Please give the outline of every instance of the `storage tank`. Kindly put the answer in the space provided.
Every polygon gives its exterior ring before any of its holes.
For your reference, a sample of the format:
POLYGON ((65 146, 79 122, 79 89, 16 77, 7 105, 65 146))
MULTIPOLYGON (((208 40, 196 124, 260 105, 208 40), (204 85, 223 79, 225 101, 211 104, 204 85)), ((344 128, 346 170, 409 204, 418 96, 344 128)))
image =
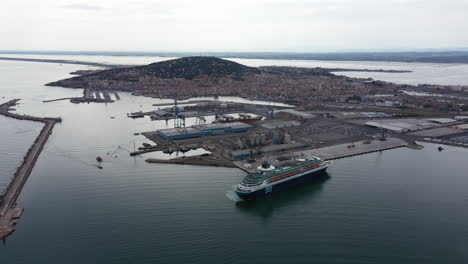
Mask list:
POLYGON ((266 143, 266 135, 264 134, 260 134, 260 143, 261 145, 265 145, 266 143))
POLYGON ((257 134, 255 136, 255 145, 258 146, 262 145, 262 141, 260 136, 261 135, 257 134))
POLYGON ((249 140, 250 138, 250 146, 252 147, 256 146, 256 135, 250 135, 249 140))
POLYGON ((239 138, 237 144, 238 142, 238 146, 240 149, 244 149, 245 147, 245 142, 243 138, 239 138))

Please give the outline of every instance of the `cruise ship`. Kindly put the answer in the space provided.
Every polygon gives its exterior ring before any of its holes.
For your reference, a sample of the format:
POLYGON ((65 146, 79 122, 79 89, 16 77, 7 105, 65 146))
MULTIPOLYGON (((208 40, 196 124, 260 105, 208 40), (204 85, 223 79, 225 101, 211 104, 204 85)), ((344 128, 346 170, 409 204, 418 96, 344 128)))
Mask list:
POLYGON ((306 181, 325 172, 326 169, 332 164, 331 161, 324 161, 317 157, 297 157, 277 164, 276 167, 271 165, 267 161, 257 168, 257 171, 249 174, 244 178, 242 182, 235 187, 236 194, 242 199, 247 200, 256 198, 285 189, 306 181))
POLYGON ((235 117, 227 115, 216 115, 214 120, 213 123, 220 123, 239 122, 249 122, 261 120, 264 117, 260 116, 255 116, 248 114, 238 113, 239 117, 235 117))

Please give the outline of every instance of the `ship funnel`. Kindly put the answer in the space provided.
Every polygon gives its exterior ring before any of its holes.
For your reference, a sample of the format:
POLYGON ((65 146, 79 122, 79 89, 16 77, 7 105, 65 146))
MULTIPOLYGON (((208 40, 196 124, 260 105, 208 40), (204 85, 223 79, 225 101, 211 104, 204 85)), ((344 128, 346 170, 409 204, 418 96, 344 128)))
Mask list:
POLYGON ((274 170, 275 168, 275 167, 271 165, 266 161, 264 161, 261 166, 258 166, 257 170, 260 172, 269 172, 274 170))

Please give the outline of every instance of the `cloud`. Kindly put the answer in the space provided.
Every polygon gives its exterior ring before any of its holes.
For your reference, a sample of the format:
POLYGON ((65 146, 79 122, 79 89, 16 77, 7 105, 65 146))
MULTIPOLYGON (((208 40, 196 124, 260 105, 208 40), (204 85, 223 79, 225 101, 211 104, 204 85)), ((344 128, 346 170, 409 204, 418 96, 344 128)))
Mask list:
POLYGON ((85 3, 71 3, 73 4, 68 4, 60 6, 61 8, 78 10, 93 11, 101 10, 105 8, 104 7, 96 5, 93 5, 85 3))
POLYGON ((395 49, 443 48, 464 47, 468 41, 467 0, 261 0, 48 0, 2 0, 0 11, 0 35, 9 35, 0 44, 0 49, 114 50, 185 51, 213 50, 218 51, 330 51, 356 49, 388 50, 395 49), (24 19, 18 20, 18 15, 24 19))

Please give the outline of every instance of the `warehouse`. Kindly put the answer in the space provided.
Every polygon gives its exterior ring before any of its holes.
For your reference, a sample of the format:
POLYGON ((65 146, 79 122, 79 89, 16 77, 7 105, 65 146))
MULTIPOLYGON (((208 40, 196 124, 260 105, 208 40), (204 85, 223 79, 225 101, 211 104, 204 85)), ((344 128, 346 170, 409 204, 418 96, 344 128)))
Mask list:
POLYGON ((400 127, 407 130, 412 131, 418 130, 421 128, 416 125, 400 122, 393 122, 388 124, 388 125, 398 127, 400 127))
POLYGON ((156 131, 156 135, 157 134, 167 140, 173 140, 189 138, 205 136, 223 135, 223 134, 243 132, 247 131, 253 127, 249 125, 241 122, 234 122, 230 123, 221 123, 202 125, 198 125, 185 128, 178 128, 164 129, 156 131))
POLYGON ((292 109, 283 109, 281 110, 275 110, 274 113, 275 117, 278 113, 285 113, 289 114, 298 118, 305 119, 315 118, 316 116, 313 114, 301 111, 299 111, 292 109))
POLYGON ((468 124, 461 124, 463 125, 458 125, 453 127, 453 128, 461 130, 468 130, 468 124))
POLYGON ((400 127, 398 127, 381 123, 373 122, 368 122, 364 123, 368 126, 369 126, 377 128, 381 128, 395 132, 397 132, 399 133, 408 131, 408 129, 400 127))
POLYGON ((291 127, 299 126, 302 124, 298 121, 292 120, 290 121, 280 121, 263 124, 261 126, 268 129, 276 129, 280 128, 291 127))
POLYGON ((431 122, 442 124, 453 123, 451 122, 456 122, 456 120, 448 118, 433 118, 429 119, 425 119, 431 122))

